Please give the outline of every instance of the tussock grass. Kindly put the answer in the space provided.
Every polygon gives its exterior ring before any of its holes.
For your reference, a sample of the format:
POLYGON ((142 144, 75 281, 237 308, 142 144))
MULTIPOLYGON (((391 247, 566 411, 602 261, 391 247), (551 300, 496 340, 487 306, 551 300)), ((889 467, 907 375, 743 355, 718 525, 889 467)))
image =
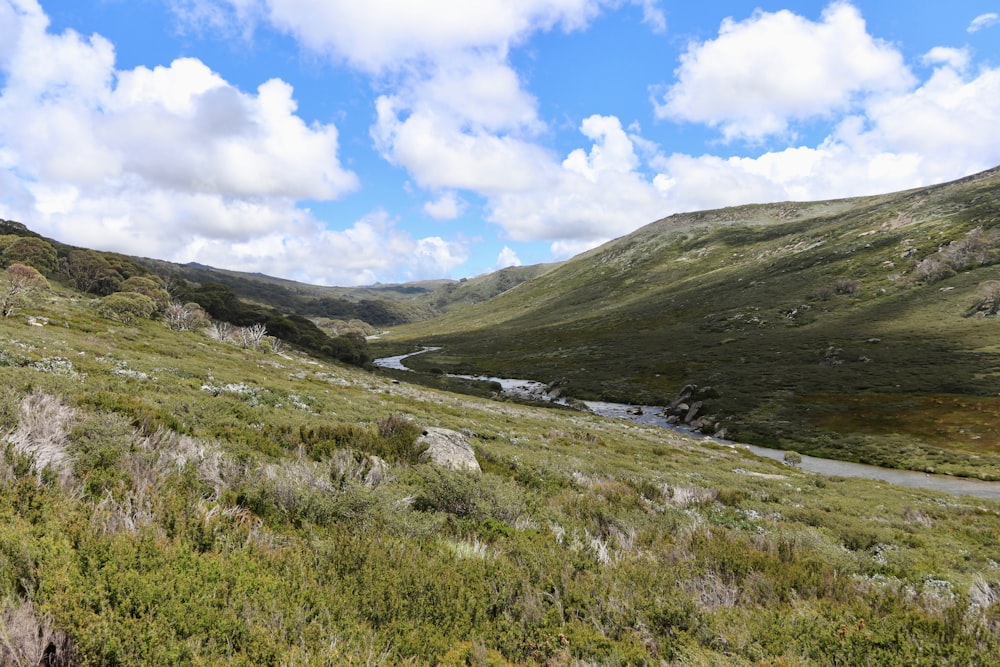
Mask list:
POLYGON ((65 478, 71 466, 67 449, 67 437, 75 415, 74 410, 56 397, 45 393, 37 392, 24 397, 20 404, 19 419, 15 429, 3 438, 13 447, 14 451, 29 458, 39 476, 48 468, 57 476, 65 478))

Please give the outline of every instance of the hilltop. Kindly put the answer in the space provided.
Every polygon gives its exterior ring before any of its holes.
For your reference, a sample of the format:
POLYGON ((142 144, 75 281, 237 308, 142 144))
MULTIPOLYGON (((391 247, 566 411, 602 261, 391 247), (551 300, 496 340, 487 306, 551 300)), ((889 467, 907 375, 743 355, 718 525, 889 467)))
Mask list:
POLYGON ((413 359, 414 369, 528 378, 558 385, 564 393, 577 398, 668 405, 689 385, 712 388, 701 409, 705 431, 747 442, 834 458, 995 479, 1000 478, 1000 408, 996 380, 1000 373, 996 312, 1000 309, 1000 170, 995 169, 951 183, 885 195, 831 201, 753 205, 670 216, 582 255, 487 302, 436 319, 395 329, 377 351, 420 345, 440 346, 443 350, 413 359))

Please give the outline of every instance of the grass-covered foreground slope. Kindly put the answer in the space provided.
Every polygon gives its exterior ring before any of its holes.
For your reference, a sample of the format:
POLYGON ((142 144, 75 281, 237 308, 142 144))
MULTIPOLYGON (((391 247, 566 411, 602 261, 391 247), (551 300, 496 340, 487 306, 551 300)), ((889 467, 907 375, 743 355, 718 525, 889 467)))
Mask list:
POLYGON ((718 396, 702 408, 734 439, 830 457, 1000 479, 1000 320, 1000 169, 953 183, 884 196, 825 202, 758 205, 671 216, 577 258, 486 303, 432 321, 397 329, 393 341, 443 346, 442 352, 413 358, 413 366, 560 382, 571 396, 643 403, 666 404, 687 384, 713 387, 718 396))
POLYGON ((143 318, 127 325, 100 317, 95 298, 55 287, 0 323, 0 664, 159 665, 424 665, 994 665, 1000 663, 1000 504, 846 479, 817 477, 716 444, 574 412, 533 408, 420 389, 293 353, 246 349, 143 318), (467 433, 483 469, 479 474, 446 471, 416 461, 414 425, 446 427, 467 433))

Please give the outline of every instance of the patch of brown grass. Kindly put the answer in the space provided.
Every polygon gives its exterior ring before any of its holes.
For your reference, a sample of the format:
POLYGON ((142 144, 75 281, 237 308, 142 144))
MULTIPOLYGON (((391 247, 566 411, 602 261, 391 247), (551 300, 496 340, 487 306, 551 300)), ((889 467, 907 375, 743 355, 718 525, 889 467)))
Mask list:
MULTIPOLYGON (((838 406, 838 411, 817 417, 813 422, 818 427, 842 433, 863 433, 877 435, 903 435, 940 448, 983 453, 1000 453, 1000 398, 967 396, 913 396, 894 398, 889 395, 823 396, 820 402, 838 406)), ((804 401, 812 401, 811 397, 806 397, 804 401)))

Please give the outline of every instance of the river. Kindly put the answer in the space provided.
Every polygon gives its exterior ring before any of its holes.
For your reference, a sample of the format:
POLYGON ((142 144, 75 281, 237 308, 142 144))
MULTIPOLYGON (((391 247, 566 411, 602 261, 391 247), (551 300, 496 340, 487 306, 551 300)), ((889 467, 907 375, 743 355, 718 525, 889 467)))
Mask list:
MULTIPOLYGON (((1000 500, 1000 482, 992 482, 889 468, 802 455, 800 469, 820 474, 877 480, 902 486, 932 490, 996 500, 1000 500)), ((705 437, 667 423, 662 414, 662 406, 639 406, 617 403, 590 401, 581 401, 594 413, 606 417, 624 419, 643 424, 671 429, 698 437, 705 437)), ((550 392, 546 383, 529 380, 463 375, 448 375, 454 377, 498 383, 507 395, 541 401, 565 403, 565 399, 550 392)), ((411 356, 441 349, 428 346, 417 352, 374 360, 376 366, 389 369, 409 371, 402 361, 411 356)), ((786 451, 717 440, 723 444, 744 448, 757 455, 782 462, 786 451)))

